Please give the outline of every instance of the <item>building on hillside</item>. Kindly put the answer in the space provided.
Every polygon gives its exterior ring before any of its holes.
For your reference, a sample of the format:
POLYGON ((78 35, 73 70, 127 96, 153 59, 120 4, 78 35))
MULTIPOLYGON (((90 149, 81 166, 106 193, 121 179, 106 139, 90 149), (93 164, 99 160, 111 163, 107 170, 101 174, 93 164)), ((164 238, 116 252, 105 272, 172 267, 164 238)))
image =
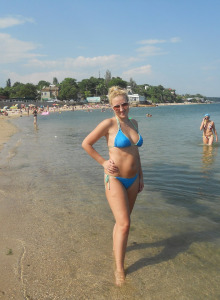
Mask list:
POLYGON ((145 103, 146 101, 145 97, 138 94, 133 94, 133 93, 130 86, 129 87, 128 85, 127 90, 129 101, 129 103, 134 104, 145 103))
POLYGON ((52 99, 57 99, 59 90, 59 88, 54 85, 50 85, 49 87, 43 87, 43 89, 41 91, 41 101, 46 101, 52 99))

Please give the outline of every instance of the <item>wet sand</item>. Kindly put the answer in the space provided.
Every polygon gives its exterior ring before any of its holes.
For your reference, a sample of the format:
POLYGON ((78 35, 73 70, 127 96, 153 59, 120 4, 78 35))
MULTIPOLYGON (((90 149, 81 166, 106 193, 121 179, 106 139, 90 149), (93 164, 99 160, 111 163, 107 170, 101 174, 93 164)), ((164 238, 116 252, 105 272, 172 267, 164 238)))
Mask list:
MULTIPOLYGON (((19 289, 20 284, 17 276, 14 276, 14 269, 20 258, 20 255, 15 255, 21 251, 20 246, 15 240, 11 238, 12 225, 15 220, 11 213, 13 209, 8 201, 7 194, 3 187, 3 180, 1 175, 0 201, 0 226, 1 230, 0 247, 0 264, 1 268, 0 277, 0 299, 9 299, 7 295, 8 294, 12 295, 17 292, 17 288, 19 289)), ((10 138, 14 134, 19 130, 14 125, 10 123, 8 117, 0 116, 0 151, 3 149, 4 145, 10 138)), ((0 167, 0 174, 3 175, 5 169, 0 167)), ((16 299, 15 297, 10 299, 16 299)))
POLYGON ((5 142, 14 134, 18 131, 18 127, 17 129, 9 120, 11 120, 7 118, 9 117, 2 116, 0 116, 0 150, 1 150, 5 142))

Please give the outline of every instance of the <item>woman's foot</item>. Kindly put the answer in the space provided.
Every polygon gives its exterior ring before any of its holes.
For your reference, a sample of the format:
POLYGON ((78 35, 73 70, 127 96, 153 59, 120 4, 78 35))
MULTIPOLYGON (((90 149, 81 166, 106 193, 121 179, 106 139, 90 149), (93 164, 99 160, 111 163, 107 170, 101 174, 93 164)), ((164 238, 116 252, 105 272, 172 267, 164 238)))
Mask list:
POLYGON ((124 271, 115 271, 115 281, 116 285, 120 287, 124 284, 125 280, 125 275, 124 271))

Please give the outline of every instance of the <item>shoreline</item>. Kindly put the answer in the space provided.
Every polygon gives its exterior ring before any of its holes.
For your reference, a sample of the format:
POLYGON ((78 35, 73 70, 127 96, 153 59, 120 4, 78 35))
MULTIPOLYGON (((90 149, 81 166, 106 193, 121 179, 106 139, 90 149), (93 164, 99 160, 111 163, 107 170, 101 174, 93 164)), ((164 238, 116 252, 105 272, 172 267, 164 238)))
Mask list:
POLYGON ((10 122, 10 116, 9 119, 5 117, 1 116, 0 117, 0 129, 1 127, 0 136, 0 152, 4 146, 4 145, 10 138, 12 136, 20 130, 14 125, 10 122))

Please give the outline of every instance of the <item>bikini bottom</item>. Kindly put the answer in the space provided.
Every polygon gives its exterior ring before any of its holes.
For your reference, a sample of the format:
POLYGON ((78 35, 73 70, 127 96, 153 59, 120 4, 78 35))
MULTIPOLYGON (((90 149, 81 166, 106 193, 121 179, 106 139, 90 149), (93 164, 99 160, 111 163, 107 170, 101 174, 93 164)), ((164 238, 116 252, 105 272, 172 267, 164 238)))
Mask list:
POLYGON ((126 190, 127 189, 134 183, 134 182, 138 176, 138 175, 137 173, 134 177, 130 178, 125 178, 116 176, 108 175, 110 174, 105 174, 105 188, 108 183, 108 188, 110 191, 110 177, 113 177, 117 179, 122 183, 126 190))
POLYGON ((212 134, 208 136, 206 135, 204 135, 202 136, 209 140, 212 136, 213 138, 213 134, 212 134))

